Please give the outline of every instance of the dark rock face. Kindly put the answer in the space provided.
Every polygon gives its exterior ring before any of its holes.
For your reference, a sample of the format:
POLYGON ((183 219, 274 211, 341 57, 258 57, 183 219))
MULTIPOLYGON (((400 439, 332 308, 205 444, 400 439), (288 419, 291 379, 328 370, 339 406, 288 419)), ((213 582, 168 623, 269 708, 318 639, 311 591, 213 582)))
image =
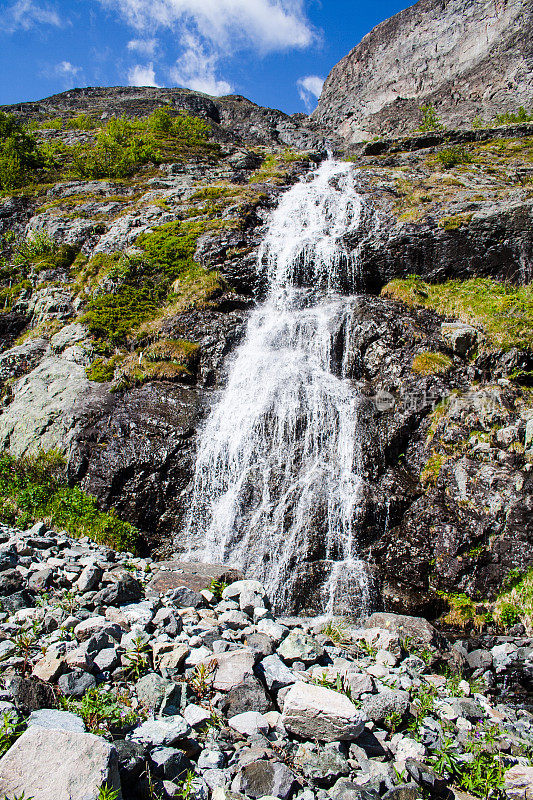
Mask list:
POLYGON ((81 481, 81 486, 100 500, 104 507, 113 507, 145 531, 152 547, 159 544, 164 533, 169 534, 181 520, 184 510, 179 496, 190 480, 192 465, 192 451, 191 442, 200 413, 200 394, 197 388, 175 385, 153 383, 120 396, 105 392, 88 402, 80 418, 70 452, 69 473, 72 480, 81 481))
POLYGON ((433 104, 442 122, 449 127, 470 127, 476 117, 490 119, 497 114, 516 111, 520 105, 529 106, 533 92, 533 52, 531 46, 533 15, 531 4, 525 0, 510 0, 496 7, 490 0, 468 3, 458 0, 443 3, 439 0, 421 0, 416 4, 378 25, 344 58, 334 67, 326 81, 314 119, 350 141, 370 139, 375 135, 406 133, 416 129, 421 122, 420 105, 433 104))
POLYGON ((32 119, 40 115, 67 116, 80 113, 96 114, 105 118, 114 115, 122 115, 138 117, 147 115, 164 105, 175 112, 183 111, 207 121, 212 125, 213 132, 223 141, 241 139, 252 145, 282 145, 302 150, 324 148, 324 136, 320 129, 316 132, 292 117, 280 111, 261 107, 241 96, 213 97, 185 89, 164 89, 153 87, 91 87, 71 90, 36 102, 0 106, 0 110, 6 113, 14 113, 26 119, 32 119))

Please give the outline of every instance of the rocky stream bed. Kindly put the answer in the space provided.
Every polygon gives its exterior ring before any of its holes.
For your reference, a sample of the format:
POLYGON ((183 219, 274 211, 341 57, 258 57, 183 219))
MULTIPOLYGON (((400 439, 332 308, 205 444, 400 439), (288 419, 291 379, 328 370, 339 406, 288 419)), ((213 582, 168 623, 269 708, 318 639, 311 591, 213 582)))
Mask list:
POLYGON ((511 636, 495 636, 481 648, 474 641, 451 641, 424 619, 378 612, 361 621, 273 616, 263 586, 225 567, 152 561, 51 532, 40 523, 26 532, 4 526, 0 531, 0 667, 1 671, 0 790, 6 797, 45 800, 99 800, 112 797, 127 800, 166 798, 232 800, 274 797, 283 800, 409 800, 420 798, 499 797, 504 790, 510 800, 529 798, 533 792, 533 714, 502 698, 500 677, 509 667, 523 671, 533 667, 533 642, 519 626, 511 636))

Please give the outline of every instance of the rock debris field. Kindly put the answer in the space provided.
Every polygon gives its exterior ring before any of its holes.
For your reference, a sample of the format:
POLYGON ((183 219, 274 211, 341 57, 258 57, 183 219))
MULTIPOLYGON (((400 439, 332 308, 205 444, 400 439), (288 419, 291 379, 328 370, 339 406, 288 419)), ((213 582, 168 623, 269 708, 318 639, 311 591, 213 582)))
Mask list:
POLYGON ((184 800, 228 800, 278 798, 282 800, 413 800, 420 798, 508 797, 514 800, 533 798, 533 716, 526 710, 503 704, 495 687, 509 666, 526 669, 533 653, 532 641, 524 636, 492 637, 492 647, 473 650, 467 641, 452 643, 424 619, 376 612, 359 627, 345 620, 273 617, 263 586, 226 567, 155 562, 51 532, 40 522, 28 531, 0 528, 0 720, 0 797, 12 800, 95 800, 180 797, 184 800))

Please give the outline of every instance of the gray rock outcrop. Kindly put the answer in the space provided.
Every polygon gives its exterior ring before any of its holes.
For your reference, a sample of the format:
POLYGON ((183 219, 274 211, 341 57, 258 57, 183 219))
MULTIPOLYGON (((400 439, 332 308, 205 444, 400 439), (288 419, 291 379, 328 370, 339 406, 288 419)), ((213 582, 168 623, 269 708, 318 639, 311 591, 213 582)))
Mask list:
POLYGON ((528 0, 509 0, 500 4, 487 0, 463 1, 420 0, 419 2, 378 25, 346 56, 333 68, 326 81, 314 119, 352 142, 371 139, 375 135, 406 133, 417 129, 421 120, 419 106, 432 103, 441 121, 448 127, 470 127, 476 117, 490 119, 497 114, 516 111, 519 106, 529 106, 533 92, 533 49, 531 43, 533 27, 533 10, 528 0))

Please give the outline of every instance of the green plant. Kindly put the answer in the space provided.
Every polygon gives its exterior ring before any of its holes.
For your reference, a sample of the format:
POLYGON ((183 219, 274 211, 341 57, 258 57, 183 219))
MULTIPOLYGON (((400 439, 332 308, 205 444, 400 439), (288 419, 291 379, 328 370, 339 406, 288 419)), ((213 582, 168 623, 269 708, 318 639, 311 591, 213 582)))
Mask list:
POLYGON ((0 494, 4 499, 4 503, 0 508, 0 520, 6 516, 13 517, 16 524, 25 526, 40 519, 47 520, 50 526, 65 530, 74 537, 85 536, 119 550, 135 551, 139 535, 134 527, 118 519, 112 511, 105 513, 100 511, 94 499, 82 491, 78 486, 70 487, 67 480, 65 460, 62 455, 56 451, 41 452, 35 455, 16 458, 7 452, 0 455, 0 494))
POLYGON ((424 486, 428 487, 432 486, 436 486, 441 470, 447 460, 447 457, 441 453, 439 453, 434 450, 426 462, 420 474, 420 483, 424 486))
POLYGON ((125 705, 123 699, 119 699, 114 693, 97 687, 89 688, 81 700, 75 700, 71 698, 61 698, 61 704, 64 709, 72 712, 82 717, 89 731, 98 735, 110 735, 115 731, 119 731, 131 726, 137 721, 137 715, 125 705))
POLYGON ((119 790, 114 790, 106 783, 101 787, 99 791, 97 800, 116 800, 119 796, 119 790))
POLYGON ((352 695, 352 690, 349 682, 346 676, 338 673, 332 678, 328 677, 327 673, 325 672, 311 681, 316 684, 340 693, 345 695, 354 705, 358 704, 352 695))
POLYGON ((437 695, 436 689, 430 685, 422 685, 412 694, 411 701, 411 713, 412 717, 408 725, 408 731, 417 739, 420 727, 425 717, 434 710, 435 699, 437 695))
POLYGON ((526 107, 520 106, 517 112, 507 112, 502 114, 496 115, 493 121, 498 125, 517 124, 529 122, 533 121, 533 114, 528 113, 525 108, 526 107))
POLYGON ((7 711, 2 714, 0 721, 0 757, 5 754, 23 732, 24 728, 18 721, 17 715, 9 711, 7 711))
POLYGON ((42 164, 42 158, 35 139, 26 131, 22 122, 16 116, 0 112, 0 189, 5 191, 19 188, 32 177, 35 172, 42 164))
POLYGON ((365 639, 361 639, 356 642, 355 648, 361 653, 371 658, 375 658, 377 652, 377 648, 368 643, 365 639))
POLYGON ((446 170, 462 164, 472 163, 473 159, 471 153, 463 147, 455 147, 444 149, 437 153, 435 160, 446 170))
POLYGON ((346 623, 342 620, 330 620, 321 628, 321 633, 326 636, 335 644, 341 647, 350 645, 350 640, 346 632, 346 623))
POLYGON ((108 382, 113 379, 115 371, 115 359, 106 360, 99 358, 93 361, 85 370, 88 379, 95 382, 108 382))
POLYGON ((31 630, 21 632, 14 637, 12 641, 14 645, 16 656, 22 659, 22 664, 20 669, 23 676, 30 671, 31 665, 31 659, 38 641, 38 633, 37 626, 35 623, 31 630))
POLYGON ((420 106, 420 110, 422 118, 420 126, 418 130, 424 132, 428 132, 442 129, 443 127, 439 119, 434 106, 430 104, 420 106))
POLYGON ((178 791, 176 795, 174 795, 184 800, 189 800, 193 796, 194 790, 194 783, 195 777, 195 773, 189 770, 181 783, 178 791))
POLYGON ((509 602, 504 602, 500 604, 498 611, 498 621, 504 628, 508 628, 520 622, 520 614, 518 608, 513 604, 509 602))
POLYGON ((516 347, 523 350, 533 350, 533 282, 522 286, 518 286, 500 282, 487 278, 472 278, 466 281, 452 280, 439 284, 429 284, 416 275, 412 275, 405 279, 391 281, 382 291, 382 295, 398 300, 412 306, 421 306, 434 309, 437 313, 466 322, 482 329, 488 345, 506 350, 516 347))
POLYGON ((188 679, 188 684, 193 692, 200 701, 210 699, 213 693, 213 683, 214 677, 217 667, 217 663, 216 659, 212 659, 209 663, 202 663, 197 665, 194 669, 192 675, 188 679))
POLYGON ((224 591, 228 584, 221 580, 213 579, 207 588, 214 596, 214 598, 220 600, 224 591))
POLYGON ((388 713, 385 717, 383 722, 386 729, 393 735, 402 723, 403 715, 398 712, 393 711, 388 713))
POLYGON ((139 635, 134 641, 132 648, 125 653, 124 657, 124 661, 126 665, 126 672, 131 679, 137 680, 149 670, 150 666, 150 654, 151 650, 149 644, 143 640, 139 635))
POLYGON ((441 740, 439 747, 433 751, 431 762, 436 772, 447 777, 452 780, 459 776, 461 772, 462 764, 457 747, 456 741, 450 737, 444 736, 441 740))

